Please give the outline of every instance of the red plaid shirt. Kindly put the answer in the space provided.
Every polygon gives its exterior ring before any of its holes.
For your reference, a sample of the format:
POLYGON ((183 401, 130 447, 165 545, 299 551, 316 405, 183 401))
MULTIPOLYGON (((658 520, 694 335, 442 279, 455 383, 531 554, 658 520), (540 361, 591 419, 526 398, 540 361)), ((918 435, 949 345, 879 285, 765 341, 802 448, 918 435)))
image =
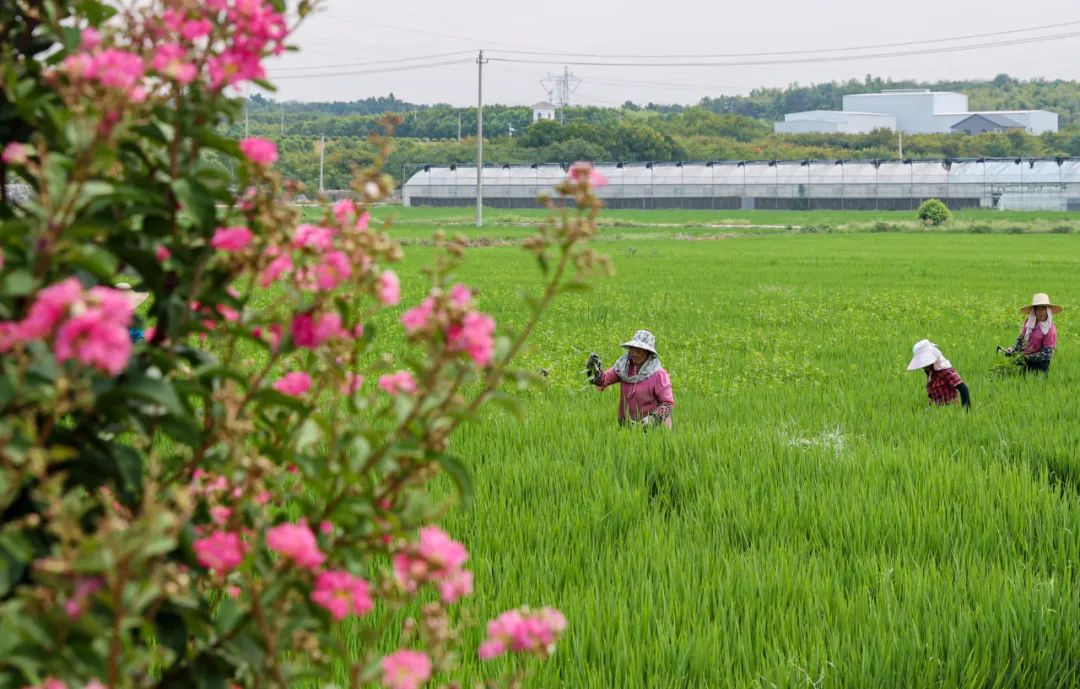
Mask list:
POLYGON ((940 405, 948 404, 956 399, 958 395, 956 388, 964 382, 953 368, 938 370, 933 370, 928 374, 926 386, 928 397, 932 403, 940 405))

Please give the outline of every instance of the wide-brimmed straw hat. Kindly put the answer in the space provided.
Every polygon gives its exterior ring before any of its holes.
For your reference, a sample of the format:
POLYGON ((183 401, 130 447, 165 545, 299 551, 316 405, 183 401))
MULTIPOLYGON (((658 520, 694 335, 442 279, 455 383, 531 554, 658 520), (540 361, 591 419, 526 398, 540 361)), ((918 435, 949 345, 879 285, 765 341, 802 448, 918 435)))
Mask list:
POLYGON ((644 330, 637 330, 634 334, 631 340, 622 344, 622 348, 638 348, 650 352, 654 354, 658 354, 655 348, 655 337, 650 331, 644 330))
POLYGON ((907 369, 909 371, 917 370, 933 364, 941 357, 941 352, 933 343, 926 339, 917 342, 913 347, 913 357, 909 363, 907 369))
POLYGON ((125 295, 133 309, 141 305, 149 296, 149 292, 138 292, 134 291, 129 283, 124 282, 120 282, 115 284, 115 289, 122 291, 125 295))
POLYGON ((1036 306, 1047 306, 1051 312, 1051 313, 1056 314, 1063 310, 1061 306, 1053 304, 1047 293, 1037 293, 1033 296, 1031 305, 1021 308, 1021 312, 1028 315, 1036 306))

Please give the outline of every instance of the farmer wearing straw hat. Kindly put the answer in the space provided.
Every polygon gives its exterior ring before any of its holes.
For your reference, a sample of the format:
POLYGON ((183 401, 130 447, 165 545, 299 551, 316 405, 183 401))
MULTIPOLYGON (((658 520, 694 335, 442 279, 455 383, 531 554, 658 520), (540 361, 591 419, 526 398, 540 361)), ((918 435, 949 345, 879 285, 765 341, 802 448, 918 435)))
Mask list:
POLYGON ((935 344, 923 338, 913 346, 913 356, 906 370, 911 371, 921 368, 927 375, 926 391, 932 404, 945 405, 954 402, 959 396, 964 407, 970 411, 970 395, 966 384, 935 344))
POLYGON ((592 384, 602 391, 616 382, 620 382, 620 399, 618 411, 619 424, 640 423, 645 430, 663 423, 665 427, 671 428, 671 414, 675 404, 669 375, 662 366, 655 345, 655 339, 652 333, 646 330, 636 331, 631 340, 620 345, 627 350, 608 371, 603 371, 599 356, 593 352, 588 358, 586 374, 592 384))
MULTIPOLYGON (((147 292, 138 292, 134 291, 129 283, 124 282, 120 282, 115 284, 115 289, 121 291, 128 300, 133 312, 143 303, 145 302, 149 295, 147 292)), ((129 329, 129 336, 133 344, 145 340, 145 335, 141 320, 137 315, 133 315, 133 320, 132 325, 129 329)))
POLYGON ((1062 310, 1061 306, 1053 304, 1046 293, 1038 293, 1033 296, 1031 304, 1022 308, 1021 312, 1027 316, 1014 346, 1004 351, 1008 356, 1017 351, 1022 351, 1027 370, 1048 373, 1051 359, 1055 350, 1057 337, 1056 327, 1053 323, 1053 316, 1062 310))

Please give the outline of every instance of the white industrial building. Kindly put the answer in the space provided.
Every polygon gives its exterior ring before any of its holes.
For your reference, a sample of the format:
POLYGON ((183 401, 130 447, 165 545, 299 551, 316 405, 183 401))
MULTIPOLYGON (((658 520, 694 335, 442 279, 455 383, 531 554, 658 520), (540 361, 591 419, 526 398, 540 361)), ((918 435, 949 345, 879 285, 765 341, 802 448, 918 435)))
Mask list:
MULTIPOLYGON (((1064 158, 960 159, 954 160, 719 161, 690 163, 608 163, 595 166, 609 183, 596 191, 608 207, 618 209, 915 210, 925 199, 939 198, 952 208, 986 208, 1016 210, 1080 210, 1080 161, 1064 158)), ((549 192, 567 175, 568 164, 488 165, 483 170, 484 204, 496 208, 536 208, 538 195, 549 192)), ((469 206, 476 203, 476 167, 424 165, 406 181, 401 192, 406 206, 469 206)))
POLYGON ((785 115, 785 121, 776 123, 775 131, 781 133, 818 133, 822 132, 859 134, 868 133, 876 129, 896 129, 896 120, 894 116, 876 113, 824 111, 809 111, 807 112, 793 113, 785 115))
MULTIPOLYGON (((973 115, 1002 116, 1031 134, 1058 131, 1058 114, 1043 110, 976 112, 970 111, 967 95, 959 93, 931 91, 927 89, 898 89, 866 94, 855 94, 843 96, 843 111, 813 111, 787 114, 784 121, 775 123, 775 131, 779 133, 864 133, 875 128, 886 128, 905 133, 950 133, 956 131, 954 125, 968 119, 973 115)), ((1007 124, 993 129, 984 122, 979 131, 1003 131, 1015 127, 1007 124)), ((988 119, 992 125, 994 117, 988 119)))

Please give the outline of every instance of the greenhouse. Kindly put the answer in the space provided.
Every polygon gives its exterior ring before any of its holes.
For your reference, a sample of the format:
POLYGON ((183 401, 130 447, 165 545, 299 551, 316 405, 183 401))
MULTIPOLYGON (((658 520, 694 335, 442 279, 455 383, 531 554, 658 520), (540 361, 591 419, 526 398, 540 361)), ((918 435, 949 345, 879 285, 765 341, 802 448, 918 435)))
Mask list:
MULTIPOLYGON (((1066 158, 957 159, 953 160, 829 161, 727 161, 684 163, 613 163, 596 165, 609 183, 598 192, 610 209, 657 209, 892 210, 913 210, 929 197, 943 200, 951 209, 986 208, 1009 210, 1080 210, 1080 161, 1066 158)), ((485 166, 483 170, 483 205, 496 208, 536 208, 538 195, 550 191, 566 174, 567 164, 485 166)), ((477 167, 420 165, 403 186, 403 202, 412 206, 468 206, 476 204, 477 167)))

